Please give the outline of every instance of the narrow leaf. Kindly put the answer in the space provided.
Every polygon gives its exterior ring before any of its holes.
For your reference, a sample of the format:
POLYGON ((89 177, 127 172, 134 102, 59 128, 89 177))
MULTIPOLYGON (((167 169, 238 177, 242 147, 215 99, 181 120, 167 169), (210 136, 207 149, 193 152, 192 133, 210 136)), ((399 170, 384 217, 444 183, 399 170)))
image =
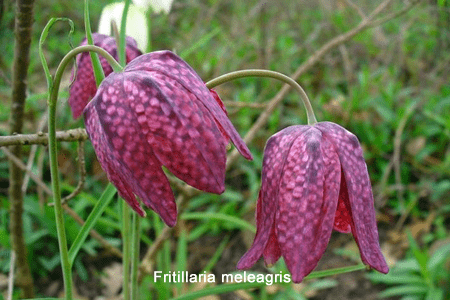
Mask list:
POLYGON ((116 188, 112 184, 108 184, 107 188, 105 190, 101 196, 99 200, 90 214, 87 219, 85 223, 79 232, 76 238, 69 251, 69 260, 72 265, 75 258, 93 226, 101 215, 116 193, 116 188))
POLYGON ((218 220, 226 222, 230 224, 232 224, 239 228, 244 229, 246 229, 254 233, 256 232, 256 230, 254 226, 243 220, 237 217, 232 216, 221 213, 205 213, 201 212, 203 213, 186 213, 182 214, 180 218, 185 220, 194 219, 214 220, 218 220))

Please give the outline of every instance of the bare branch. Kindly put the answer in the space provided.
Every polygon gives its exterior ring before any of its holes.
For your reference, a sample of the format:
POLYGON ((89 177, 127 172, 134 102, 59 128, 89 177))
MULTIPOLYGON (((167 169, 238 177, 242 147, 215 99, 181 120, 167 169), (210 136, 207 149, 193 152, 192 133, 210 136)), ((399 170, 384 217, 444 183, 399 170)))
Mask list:
MULTIPOLYGON (((48 134, 43 132, 35 134, 19 134, 8 136, 0 136, 0 147, 4 146, 21 145, 30 145, 34 144, 47 145, 48 143, 48 134)), ((88 139, 87 130, 80 128, 64 131, 60 131, 56 132, 56 137, 57 141, 63 141, 67 142, 76 141, 83 141, 88 139)))
POLYGON ((362 19, 365 19, 366 17, 366 15, 361 8, 352 1, 350 0, 345 0, 345 1, 347 4, 348 5, 355 10, 356 10, 358 14, 359 14, 362 19))
MULTIPOLYGON (((38 147, 36 144, 31 147, 27 165, 27 169, 31 169, 33 164, 34 160, 38 147)), ((42 117, 38 125, 38 132, 40 132, 44 129, 47 122, 47 119, 48 115, 46 112, 42 117)), ((23 181, 22 187, 22 191, 25 195, 28 185, 29 181, 29 177, 30 178, 28 174, 26 174, 23 181)))
POLYGON ((26 172, 33 180, 38 185, 49 195, 52 195, 52 192, 50 188, 35 174, 16 156, 10 151, 5 147, 2 149, 5 154, 8 158, 8 159, 18 166, 21 170, 26 172))
POLYGON ((7 300, 13 300, 14 284, 15 268, 16 256, 14 250, 11 250, 10 265, 10 269, 8 277, 8 285, 7 296, 7 300))
POLYGON ((407 12, 414 6, 421 2, 423 0, 416 0, 412 1, 406 6, 400 10, 392 13, 388 15, 378 19, 370 23, 369 27, 375 27, 387 22, 388 21, 398 17, 406 13, 407 12))
MULTIPOLYGON (((48 187, 45 184, 42 180, 29 169, 27 167, 23 162, 14 155, 5 147, 2 149, 6 156, 13 162, 22 170, 29 174, 30 178, 34 180, 38 186, 42 188, 49 196, 52 196, 52 190, 48 187)), ((100 244, 114 255, 120 258, 122 257, 122 253, 103 238, 99 233, 94 230, 91 230, 90 233, 93 238, 97 240, 100 244)), ((67 205, 63 205, 64 210, 77 222, 81 225, 84 225, 84 220, 74 211, 67 205)), ((83 149, 83 145, 79 146, 79 156, 83 162, 81 162, 79 168, 84 170, 80 172, 80 182, 85 177, 84 160, 84 151, 80 149, 83 149)), ((74 197, 77 190, 76 188, 67 198, 70 196, 74 197)), ((77 194, 81 191, 81 187, 77 193, 77 194)), ((84 183, 78 183, 81 185, 84 183)))
MULTIPOLYGON (((15 36, 12 78, 11 110, 9 122, 10 128, 10 133, 21 133, 23 127, 24 111, 27 87, 27 79, 30 56, 30 49, 34 16, 33 10, 34 4, 34 0, 16 0, 16 4, 14 34, 15 36)), ((10 214, 10 222, 9 226, 11 234, 10 236, 12 249, 16 255, 17 272, 16 273, 16 285, 22 288, 23 293, 21 298, 34 298, 34 286, 28 259, 27 250, 24 237, 22 216, 23 212, 23 196, 22 187, 23 175, 21 171, 14 162, 10 161, 9 166, 9 192, 10 214)), ((22 156, 22 149, 19 144, 11 148, 11 153, 20 159, 22 156)))
MULTIPOLYGON (((122 258, 123 256, 121 251, 112 245, 99 234, 96 230, 92 229, 90 231, 90 235, 96 240, 108 251, 112 254, 119 258, 122 258)), ((63 209, 78 223, 82 226, 84 225, 85 221, 72 209, 66 204, 64 206, 63 204, 63 209)))
MULTIPOLYGON (((372 20, 376 17, 389 5, 392 0, 385 0, 366 18, 361 21, 357 26, 347 32, 336 37, 329 41, 318 50, 304 63, 298 67, 291 77, 296 80, 302 75, 309 70, 327 53, 336 47, 349 40, 362 31, 370 27, 372 20)), ((250 129, 244 139, 247 144, 254 139, 256 135, 267 122, 273 112, 282 101, 291 88, 290 86, 285 84, 277 94, 270 101, 265 109, 250 129)), ((230 155, 227 162, 227 166, 234 163, 239 155, 238 151, 235 148, 230 155)), ((410 9, 413 6, 409 6, 410 9)))
POLYGON ((78 144, 78 164, 79 176, 80 176, 78 184, 74 191, 70 194, 62 199, 62 204, 66 203, 71 199, 75 197, 82 191, 86 177, 85 159, 84 146, 84 141, 79 141, 78 144))

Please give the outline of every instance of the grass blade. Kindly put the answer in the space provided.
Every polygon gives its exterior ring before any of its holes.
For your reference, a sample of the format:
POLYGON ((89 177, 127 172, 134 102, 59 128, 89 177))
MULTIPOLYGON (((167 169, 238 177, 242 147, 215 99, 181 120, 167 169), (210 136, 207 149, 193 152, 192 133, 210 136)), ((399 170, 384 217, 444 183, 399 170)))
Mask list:
POLYGON ((79 250, 87 237, 90 231, 107 206, 110 202, 117 191, 115 187, 111 184, 109 184, 105 190, 89 215, 85 223, 78 234, 74 242, 70 248, 69 253, 69 260, 72 265, 75 258, 79 251, 79 250))
POLYGON ((181 219, 187 220, 192 219, 215 220, 219 220, 230 223, 234 224, 237 228, 244 229, 246 229, 254 233, 256 232, 256 228, 254 226, 247 222, 237 217, 232 216, 222 213, 215 213, 202 212, 198 213, 185 213, 181 215, 181 219))

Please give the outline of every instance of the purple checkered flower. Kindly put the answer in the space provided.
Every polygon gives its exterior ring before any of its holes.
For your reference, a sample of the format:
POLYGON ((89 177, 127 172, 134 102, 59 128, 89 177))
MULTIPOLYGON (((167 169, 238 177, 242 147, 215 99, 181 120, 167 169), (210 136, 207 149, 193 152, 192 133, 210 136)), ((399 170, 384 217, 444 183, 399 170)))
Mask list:
MULTIPOLYGON (((97 90, 90 55, 87 51, 77 55, 76 62, 77 66, 76 71, 72 71, 72 80, 75 75, 75 80, 70 88, 69 105, 71 106, 73 118, 76 119, 81 115, 85 107, 95 94, 97 90)), ((117 60, 118 60, 117 46, 116 41, 113 37, 97 33, 93 33, 93 39, 94 45, 103 48, 117 60)), ((127 63, 143 53, 137 48, 136 41, 130 37, 126 37, 126 59, 127 63)), ((104 57, 100 56, 100 60, 105 76, 107 76, 113 71, 112 68, 108 63, 104 57)), ((79 46, 88 44, 85 38, 79 46)))
POLYGON ((137 213, 145 215, 134 195, 138 196, 145 205, 156 211, 169 226, 175 226, 177 213, 173 194, 168 180, 162 168, 164 166, 177 177, 193 187, 203 191, 220 194, 224 191, 226 152, 226 144, 230 138, 245 158, 252 159, 251 153, 228 118, 217 94, 209 90, 200 78, 188 64, 170 51, 159 51, 139 56, 130 62, 121 73, 111 73, 102 83, 93 99, 84 110, 86 129, 89 135, 102 168, 106 171, 109 179, 118 189, 119 193, 137 213))
POLYGON ((333 229, 346 233, 352 232, 360 251, 362 262, 383 273, 389 270, 380 249, 371 185, 361 147, 356 136, 337 124, 326 122, 321 122, 311 126, 301 125, 288 127, 273 136, 268 140, 264 153, 261 188, 258 199, 256 216, 257 232, 252 246, 239 262, 237 269, 248 269, 263 255, 266 265, 273 265, 282 255, 293 279, 297 284, 316 267, 326 248, 333 229))

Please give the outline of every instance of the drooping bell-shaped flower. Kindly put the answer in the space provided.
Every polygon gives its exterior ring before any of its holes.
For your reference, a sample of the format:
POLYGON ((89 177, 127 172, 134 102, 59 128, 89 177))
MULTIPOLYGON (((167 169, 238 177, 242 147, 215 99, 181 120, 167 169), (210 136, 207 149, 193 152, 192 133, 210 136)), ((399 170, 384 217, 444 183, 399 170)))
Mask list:
POLYGON ((139 197, 146 206, 156 211, 170 227, 176 223, 177 212, 173 194, 166 176, 161 168, 164 166, 177 177, 199 190, 221 194, 224 190, 226 151, 226 145, 229 138, 245 158, 252 159, 251 154, 225 113, 221 101, 215 92, 209 90, 200 78, 188 64, 170 51, 159 51, 142 55, 130 62, 121 73, 112 73, 103 81, 93 99, 84 110, 86 129, 89 135, 102 168, 106 171, 109 179, 118 189, 119 193, 139 215, 145 215, 135 196, 139 197))
MULTIPOLYGON (((87 51, 77 55, 76 62, 77 65, 76 74, 73 70, 72 79, 75 78, 70 88, 69 104, 71 107, 73 118, 76 119, 82 114, 83 110, 87 104, 94 96, 97 90, 90 55, 87 51)), ((93 33, 93 39, 94 45, 103 48, 117 60, 118 60, 118 54, 116 41, 113 37, 97 33, 93 33)), ((135 40, 130 37, 126 37, 126 57, 127 63, 143 53, 137 48, 135 40)), ((105 58, 99 56, 100 60, 105 76, 109 75, 113 71, 111 66, 108 63, 105 58)), ((88 44, 86 38, 79 46, 88 44)))
POLYGON ((282 255, 292 276, 292 280, 298 283, 315 268, 326 248, 333 229, 346 233, 352 233, 359 248, 362 262, 383 273, 389 270, 380 249, 371 185, 361 147, 356 136, 337 124, 326 122, 320 122, 312 126, 306 125, 291 126, 277 133, 268 140, 264 153, 261 188, 259 193, 256 216, 257 232, 252 246, 239 262, 237 269, 249 269, 262 255, 267 265, 273 265, 282 255))

